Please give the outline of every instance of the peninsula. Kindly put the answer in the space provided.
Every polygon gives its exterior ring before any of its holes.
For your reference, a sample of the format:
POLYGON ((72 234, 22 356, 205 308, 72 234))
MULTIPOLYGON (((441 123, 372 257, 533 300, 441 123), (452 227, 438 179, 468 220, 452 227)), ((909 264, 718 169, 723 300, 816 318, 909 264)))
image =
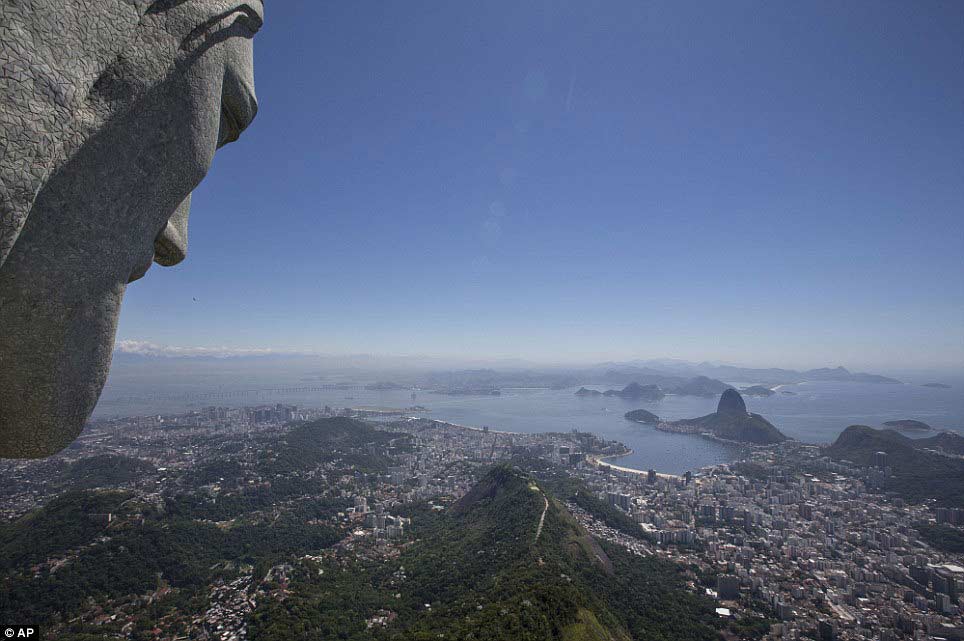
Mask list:
POLYGON ((741 391, 744 395, 753 396, 769 397, 776 393, 768 387, 761 385, 756 385, 744 388, 741 391))
POLYGON ((650 424, 657 424, 661 421, 658 416, 644 409, 638 409, 626 413, 624 417, 628 420, 639 423, 650 424))
POLYGON ((716 412, 702 417, 659 423, 656 428, 668 432, 706 434, 724 440, 757 445, 770 445, 789 440, 776 427, 759 414, 749 413, 741 395, 735 389, 727 389, 721 396, 716 412))

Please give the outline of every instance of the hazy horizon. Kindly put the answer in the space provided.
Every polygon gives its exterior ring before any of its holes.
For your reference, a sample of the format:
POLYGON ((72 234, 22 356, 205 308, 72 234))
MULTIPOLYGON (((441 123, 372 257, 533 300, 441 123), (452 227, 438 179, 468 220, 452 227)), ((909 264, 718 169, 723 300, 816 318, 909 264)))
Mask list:
POLYGON ((780 369, 802 371, 813 369, 844 367, 853 373, 862 372, 895 376, 901 375, 917 379, 930 375, 947 377, 951 379, 964 379, 964 367, 930 368, 901 367, 897 368, 877 368, 834 361, 809 364, 796 364, 708 359, 687 359, 669 356, 632 357, 628 356, 610 358, 602 355, 596 358, 589 356, 567 360, 547 360, 477 355, 380 353, 353 352, 337 353, 259 348, 234 348, 219 346, 178 346, 162 345, 144 341, 118 341, 114 358, 121 361, 129 357, 144 357, 152 359, 183 360, 231 360, 235 361, 258 360, 315 360, 333 368, 364 369, 373 372, 486 368, 507 370, 520 369, 563 369, 590 368, 608 365, 636 366, 668 371, 675 367, 722 366, 750 369, 780 369))

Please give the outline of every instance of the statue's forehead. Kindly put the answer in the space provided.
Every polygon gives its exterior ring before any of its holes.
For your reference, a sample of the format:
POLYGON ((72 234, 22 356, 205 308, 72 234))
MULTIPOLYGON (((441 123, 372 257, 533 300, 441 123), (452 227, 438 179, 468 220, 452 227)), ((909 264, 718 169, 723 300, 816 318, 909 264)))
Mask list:
POLYGON ((134 39, 137 26, 152 2, 145 0, 98 0, 92 3, 73 0, 30 0, 26 2, 4 2, 0 2, 0 102, 3 106, 0 122, 0 142, 5 152, 0 159, 0 266, 4 262, 21 230, 40 187, 83 134, 78 118, 91 87, 100 75, 134 39))
POLYGON ((134 58, 147 65, 137 77, 147 85, 160 67, 169 64, 172 42, 179 42, 205 21, 247 6, 260 14, 264 3, 260 0, 23 0, 19 2, 0 1, 0 143, 4 151, 0 158, 0 267, 4 263, 26 221, 39 189, 53 172, 83 143, 88 135, 111 116, 113 105, 90 98, 125 51, 136 54, 127 58, 128 62, 134 58))

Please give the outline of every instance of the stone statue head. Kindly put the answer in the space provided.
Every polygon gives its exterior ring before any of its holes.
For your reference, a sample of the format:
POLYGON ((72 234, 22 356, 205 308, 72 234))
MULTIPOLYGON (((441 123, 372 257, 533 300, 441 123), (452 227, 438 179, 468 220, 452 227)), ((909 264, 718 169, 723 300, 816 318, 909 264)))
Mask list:
POLYGON ((152 262, 173 266, 185 257, 190 194, 208 172, 216 149, 237 139, 255 116, 252 40, 264 20, 261 0, 0 0, 0 457, 42 457, 59 451, 77 437, 97 402, 108 373, 120 305, 127 285, 145 274, 152 262))

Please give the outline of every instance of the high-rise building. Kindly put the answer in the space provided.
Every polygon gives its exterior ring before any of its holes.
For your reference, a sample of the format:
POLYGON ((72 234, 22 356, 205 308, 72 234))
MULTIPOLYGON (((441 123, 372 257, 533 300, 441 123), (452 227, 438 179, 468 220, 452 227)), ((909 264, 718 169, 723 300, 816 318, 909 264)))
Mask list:
POLYGON ((875 468, 881 469, 885 469, 887 466, 888 458, 888 454, 882 451, 874 452, 873 459, 873 464, 875 468))
POLYGON ((836 634, 833 623, 827 620, 823 620, 818 623, 818 636, 821 641, 834 641, 836 634))
POLYGON ((943 614, 948 614, 951 610, 951 602, 948 595, 941 593, 936 593, 934 598, 935 604, 935 610, 943 614))

